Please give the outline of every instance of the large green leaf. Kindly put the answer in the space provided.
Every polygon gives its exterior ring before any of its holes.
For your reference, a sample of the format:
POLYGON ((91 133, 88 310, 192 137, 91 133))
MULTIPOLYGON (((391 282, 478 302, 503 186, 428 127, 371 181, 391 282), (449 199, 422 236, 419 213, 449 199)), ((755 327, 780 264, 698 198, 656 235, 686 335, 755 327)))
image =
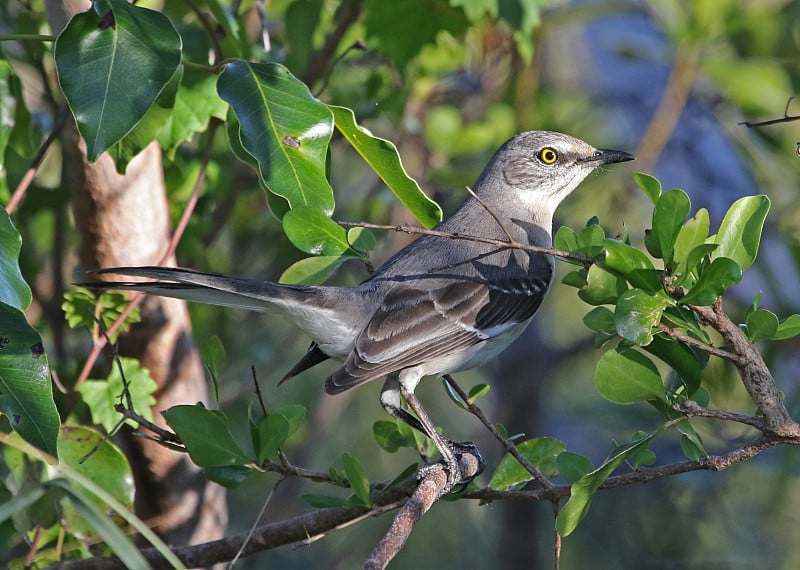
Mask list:
MULTIPOLYGON (((556 461, 558 456, 566 449, 565 443, 556 439, 542 437, 525 441, 517 445, 518 450, 533 466, 537 467, 546 475, 553 475, 558 469, 556 461)), ((506 454, 497 466, 489 484, 491 489, 505 490, 533 479, 533 475, 511 454, 506 454)))
POLYGON ((135 127, 171 80, 180 66, 182 42, 180 36, 168 18, 159 12, 135 6, 125 0, 102 0, 94 2, 94 9, 74 16, 56 40, 54 54, 59 81, 80 132, 86 140, 88 157, 93 162, 101 153, 120 140, 135 127))
POLYGON ((299 260, 286 269, 280 276, 279 281, 281 283, 312 285, 318 285, 323 284, 340 265, 347 259, 353 259, 346 256, 338 255, 324 256, 326 255, 320 255, 299 260))
POLYGON ((567 536, 573 531, 588 512, 591 501, 595 492, 620 464, 637 451, 646 447, 657 432, 631 442, 618 448, 601 466, 583 476, 572 485, 570 498, 558 514, 556 522, 556 530, 562 536, 567 536))
POLYGON ((743 197, 733 203, 726 213, 715 239, 715 243, 719 246, 711 255, 715 258, 725 257, 734 260, 743 272, 754 262, 758 252, 764 222, 770 207, 769 197, 762 195, 743 197))
POLYGON ((4 303, 0 303, 0 412, 8 417, 11 426, 26 441, 52 455, 57 455, 56 441, 60 424, 59 414, 54 403, 48 361, 39 334, 29 325, 21 311, 4 303))
POLYGON ((691 397, 700 386, 702 369, 697 354, 685 344, 663 334, 653 336, 652 342, 642 348, 657 357, 672 367, 678 374, 686 387, 686 396, 691 397))
POLYGON ((301 206, 292 209, 285 214, 282 221, 284 230, 290 241, 298 248, 307 253, 326 256, 341 255, 348 251, 355 256, 355 252, 351 249, 347 236, 347 231, 324 214, 326 213, 314 208, 301 206))
POLYGON ((648 357, 633 349, 623 351, 611 350, 605 353, 600 359, 597 365, 595 375, 595 386, 602 396, 615 403, 626 404, 654 399, 661 400, 665 399, 663 384, 657 368, 648 357))
POLYGON ((277 64, 259 64, 237 61, 227 64, 218 79, 217 88, 220 97, 231 105, 239 122, 239 139, 244 149, 257 160, 261 179, 269 191, 286 198, 292 208, 306 205, 331 215, 334 205, 333 191, 326 177, 326 156, 333 128, 333 118, 328 108, 313 97, 307 87, 282 66, 277 64))
POLYGON ((0 208, 0 302, 4 303, 20 310, 25 310, 30 305, 32 298, 31 290, 21 273, 18 263, 22 242, 21 236, 14 226, 5 208, 0 208))
POLYGON ((335 106, 327 106, 333 114, 335 126, 394 194, 409 210, 424 227, 431 228, 442 220, 442 211, 438 204, 424 194, 415 180, 408 175, 403 166, 396 148, 391 142, 374 136, 357 124, 353 111, 348 108, 335 106))

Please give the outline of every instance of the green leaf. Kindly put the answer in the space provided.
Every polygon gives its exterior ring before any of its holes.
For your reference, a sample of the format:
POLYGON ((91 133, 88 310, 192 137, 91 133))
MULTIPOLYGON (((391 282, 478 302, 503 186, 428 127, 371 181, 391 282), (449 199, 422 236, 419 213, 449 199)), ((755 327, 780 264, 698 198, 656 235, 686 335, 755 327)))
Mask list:
POLYGON ((415 180, 408 175, 402 164, 400 157, 394 144, 386 140, 376 137, 357 124, 353 111, 348 108, 328 105, 328 109, 332 112, 336 127, 350 144, 362 157, 387 186, 425 228, 432 228, 442 220, 442 211, 439 205, 424 194, 415 180))
POLYGON ((696 283, 680 301, 681 304, 710 305, 729 288, 739 282, 742 276, 742 271, 735 261, 726 257, 716 257, 709 266, 705 269, 696 283))
MULTIPOLYGON (((108 493, 127 509, 132 509, 135 489, 131 467, 122 452, 113 444, 96 431, 84 426, 63 426, 60 431, 57 444, 60 463, 68 465, 108 493)), ((70 533, 86 540, 95 536, 92 526, 73 509, 65 505, 63 515, 70 533)), ((110 506, 87 490, 87 498, 91 500, 97 508, 107 512, 110 506)))
POLYGON ((60 423, 60 418, 54 402, 48 361, 38 332, 29 325, 21 311, 4 303, 0 303, 0 412, 8 417, 11 427, 27 442, 48 453, 55 456, 57 452, 56 442, 60 423))
POLYGON ((572 485, 570 498, 558 514, 556 521, 556 529, 559 534, 564 537, 572 533, 580 522, 587 514, 593 495, 602 484, 623 461, 638 450, 647 446, 649 442, 657 432, 620 447, 599 467, 583 476, 572 485))
MULTIPOLYGON (((691 251, 706 242, 710 226, 710 220, 708 212, 705 208, 700 208, 693 217, 688 220, 680 229, 674 245, 673 259, 679 264, 675 272, 683 276, 687 271, 687 259, 691 251)), ((694 269, 694 265, 688 265, 688 270, 694 269)))
POLYGON ((573 252, 588 257, 594 257, 601 253, 604 247, 605 233, 602 227, 597 224, 589 224, 576 235, 577 248, 573 252))
POLYGON ((491 386, 482 383, 474 386, 470 390, 468 394, 468 398, 469 402, 473 402, 489 393, 491 386))
POLYGON ((228 64, 218 78, 217 89, 220 97, 231 105, 240 124, 239 139, 243 148, 257 160, 261 180, 269 191, 285 198, 292 208, 307 206, 330 215, 334 207, 333 191, 326 177, 326 156, 333 128, 333 118, 328 108, 313 97, 306 86, 282 66, 274 63, 260 64, 236 61, 228 64))
POLYGON ((561 476, 569 482, 574 483, 593 469, 593 465, 589 459, 583 455, 567 451, 565 451, 558 455, 557 462, 558 470, 561 476))
POLYGON ((562 282, 563 284, 580 289, 587 285, 588 270, 584 269, 572 271, 564 275, 562 282))
POLYGON ((284 443, 288 437, 290 432, 290 424, 281 414, 269 414, 258 419, 256 431, 257 437, 253 444, 256 456, 257 463, 261 464, 268 459, 277 455, 278 450, 284 443))
POLYGON ((202 469, 204 476, 208 479, 228 488, 233 488, 238 486, 248 479, 253 472, 252 468, 242 465, 224 465, 220 466, 205 467, 202 469))
POLYGON ((685 284, 686 280, 692 272, 701 273, 701 264, 719 247, 715 244, 705 243, 696 246, 691 250, 686 258, 685 262, 681 263, 677 271, 682 275, 677 284, 685 284))
POLYGON ((468 22, 463 11, 438 0, 405 0, 401 2, 386 2, 382 0, 364 0, 361 11, 365 14, 364 24, 369 45, 373 45, 377 42, 382 53, 393 60, 399 70, 403 70, 425 45, 435 42, 437 35, 443 32, 448 32, 453 36, 467 29, 468 22))
POLYGON ((651 261, 644 253, 635 248, 620 241, 612 239, 605 239, 604 244, 606 251, 605 258, 601 265, 606 268, 617 272, 627 279, 633 286, 652 293, 662 289, 660 278, 651 261))
POLYGON ((290 404, 279 407, 271 415, 280 415, 289 423, 289 431, 287 439, 297 432, 304 423, 306 416, 306 409, 304 406, 297 404, 290 404))
POLYGON ((355 457, 345 453, 342 458, 343 466, 346 476, 351 488, 356 496, 360 505, 367 507, 371 506, 370 495, 370 485, 369 480, 366 475, 363 468, 355 457))
POLYGON ((201 406, 185 405, 177 405, 163 412, 163 416, 167 422, 176 432, 184 443, 192 461, 201 467, 214 467, 218 466, 243 464, 249 461, 237 444, 230 431, 227 417, 222 412, 215 410, 209 410, 201 406))
POLYGON ((185 68, 171 111, 159 132, 157 138, 162 147, 166 150, 170 159, 174 160, 178 146, 184 141, 188 140, 197 133, 204 132, 207 128, 211 118, 215 117, 221 120, 225 120, 228 106, 218 95, 216 89, 216 75, 190 68, 185 68))
POLYGON ((583 319, 584 324, 591 330, 596 332, 603 331, 615 330, 616 328, 614 313, 606 307, 596 307, 585 315, 583 319))
POLYGON ((179 35, 168 18, 159 12, 135 6, 124 0, 107 0, 95 3, 95 10, 79 14, 72 18, 55 42, 54 55, 59 81, 80 132, 86 140, 89 160, 94 161, 104 151, 127 135, 142 118, 173 77, 180 65, 182 43, 179 35))
POLYGON ((747 315, 746 322, 746 331, 749 338, 754 342, 773 339, 777 333, 779 325, 778 317, 770 311, 763 309, 759 309, 747 315))
POLYGON ((696 441, 695 441, 686 434, 682 434, 680 440, 680 446, 682 451, 687 458, 694 461, 700 460, 705 454, 703 448, 697 445, 696 441))
POLYGON ((615 303, 620 295, 628 289, 625 280, 610 272, 604 269, 597 264, 594 264, 589 268, 586 280, 587 284, 578 291, 578 295, 582 300, 591 305, 595 305, 611 304, 615 303))
POLYGON ((673 189, 662 194, 658 199, 653 213, 652 230, 658 242, 661 256, 667 266, 672 263, 675 243, 685 220, 689 213, 691 206, 690 199, 684 191, 677 189, 673 189))
POLYGON ((284 215, 282 222, 285 233, 291 242, 299 249, 307 253, 318 255, 331 256, 341 255, 351 250, 347 238, 347 231, 332 220, 321 211, 311 207, 295 207, 284 215))
POLYGON ((5 208, 0 208, 0 301, 14 308, 21 310, 27 309, 31 302, 32 298, 31 290, 22 275, 18 263, 19 255, 21 248, 22 240, 5 208))
POLYGON ((651 354, 659 358, 675 370, 682 380, 686 388, 685 396, 692 397, 700 386, 702 370, 697 354, 686 345, 665 335, 654 335, 652 342, 642 348, 651 354))
POLYGON ((623 338, 639 345, 648 345, 653 338, 652 328, 660 322, 663 311, 669 304, 669 299, 662 295, 652 295, 640 289, 631 289, 622 294, 618 300, 614 315, 615 328, 618 334, 623 338))
POLYGON ((595 376, 595 385, 598 391, 602 396, 610 401, 621 404, 626 404, 654 399, 665 400, 663 383, 657 368, 648 357, 633 349, 621 351, 611 350, 602 355, 596 367, 595 376))
POLYGON ((571 252, 575 252, 578 247, 576 232, 567 226, 562 226, 558 228, 553 239, 553 247, 559 250, 571 252))
POLYGON ((646 195, 650 198, 654 205, 656 205, 662 191, 662 187, 660 181, 656 178, 648 174, 639 172, 634 172, 633 177, 635 182, 646 195))
MULTIPOLYGON (((65 318, 71 329, 81 327, 93 332, 96 325, 94 317, 97 314, 106 332, 120 315, 128 308, 130 301, 122 292, 106 290, 98 294, 83 287, 76 287, 64 293, 64 301, 61 306, 65 314, 65 318)), ((139 307, 135 307, 114 333, 109 336, 114 343, 121 332, 127 332, 131 324, 141 322, 139 307)))
MULTIPOLYGON (((543 437, 525 441, 517 445, 518 450, 533 466, 538 467, 547 477, 557 472, 556 458, 566 449, 564 442, 551 438, 543 437)), ((507 453, 499 463, 489 483, 490 488, 498 490, 506 490, 522 483, 532 480, 533 476, 512 455, 507 453)))
POLYGON ((98 508, 94 503, 91 498, 72 486, 68 481, 59 478, 48 481, 46 486, 58 488, 64 493, 64 497, 61 501, 62 505, 69 505, 93 530, 120 560, 124 567, 130 570, 149 570, 151 566, 146 561, 138 549, 124 531, 118 527, 105 511, 98 508))
MULTIPOLYGON (((127 402, 122 395, 124 390, 123 379, 119 371, 119 367, 115 364, 106 380, 89 379, 77 387, 85 404, 89 407, 93 422, 102 425, 109 434, 119 421, 122 415, 114 409, 115 404, 127 402)), ((147 420, 152 421, 152 407, 157 403, 154 394, 158 387, 147 369, 141 366, 140 362, 136 359, 120 357, 119 362, 123 368, 134 409, 147 420)), ((125 422, 133 427, 139 427, 134 421, 129 419, 125 422)))
POLYGON ((352 227, 347 232, 347 239, 352 248, 360 253, 365 254, 374 249, 377 243, 375 236, 369 229, 361 227, 352 227))
POLYGON ((773 338, 776 340, 783 340, 800 334, 800 314, 795 314, 788 317, 780 323, 776 332, 773 338))
POLYGON ((183 67, 179 66, 173 76, 154 102, 131 131, 126 134, 121 140, 108 147, 107 152, 114 159, 117 171, 124 174, 130 161, 154 140, 170 116, 183 72, 183 67))
POLYGON ((296 262, 286 269, 279 278, 279 283, 292 284, 315 285, 323 284, 342 263, 352 257, 339 255, 322 255, 303 259, 296 262))
POLYGON ((731 259, 737 263, 742 272, 748 269, 757 257, 764 222, 770 207, 769 197, 762 195, 739 198, 727 211, 715 239, 715 243, 719 246, 713 254, 714 259, 723 257, 731 259))

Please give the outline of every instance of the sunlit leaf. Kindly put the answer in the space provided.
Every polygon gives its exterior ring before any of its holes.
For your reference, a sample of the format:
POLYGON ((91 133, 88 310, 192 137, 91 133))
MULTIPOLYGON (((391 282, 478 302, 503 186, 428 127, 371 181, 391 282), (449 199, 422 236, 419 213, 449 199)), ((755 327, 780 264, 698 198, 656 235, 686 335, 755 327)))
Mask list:
POLYGON ((742 272, 747 270, 757 257, 764 222, 770 207, 769 197, 762 195, 742 197, 733 203, 726 213, 715 239, 715 243, 719 246, 712 255, 715 258, 725 257, 731 259, 737 263, 742 272))

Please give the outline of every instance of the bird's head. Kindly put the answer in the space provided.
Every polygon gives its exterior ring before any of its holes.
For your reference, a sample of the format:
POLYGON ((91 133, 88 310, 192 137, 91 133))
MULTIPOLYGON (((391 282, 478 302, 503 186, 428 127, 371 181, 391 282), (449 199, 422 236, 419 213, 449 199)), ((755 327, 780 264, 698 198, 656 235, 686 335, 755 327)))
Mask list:
POLYGON ((579 139, 560 133, 548 131, 530 131, 518 135, 509 140, 498 151, 492 165, 495 178, 502 178, 498 182, 514 191, 522 202, 553 210, 565 198, 595 169, 607 164, 634 160, 633 156, 627 152, 616 150, 598 149, 579 139))

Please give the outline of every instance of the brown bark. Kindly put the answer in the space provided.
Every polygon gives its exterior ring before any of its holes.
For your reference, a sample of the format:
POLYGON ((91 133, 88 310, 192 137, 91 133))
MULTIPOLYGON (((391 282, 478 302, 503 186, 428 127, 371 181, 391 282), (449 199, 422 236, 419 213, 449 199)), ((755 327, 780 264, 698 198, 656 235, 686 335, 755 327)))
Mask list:
MULTIPOLYGON (((118 174, 110 157, 104 154, 94 163, 88 162, 85 144, 72 122, 62 135, 65 174, 72 190, 72 203, 76 225, 80 238, 79 260, 82 267, 93 268, 123 265, 142 265, 158 263, 168 247, 170 235, 169 213, 164 184, 160 148, 154 143, 132 160, 125 175, 118 174)), ((129 437, 127 451, 136 479, 136 512, 170 540, 184 543, 209 541, 221 537, 228 519, 224 489, 205 480, 201 472, 187 457, 142 438, 129 437)), ((142 321, 119 340, 120 354, 138 358, 157 383, 157 409, 153 410, 155 422, 165 426, 159 411, 174 405, 206 401, 208 396, 202 363, 191 337, 191 327, 185 303, 173 299, 150 298, 141 306, 142 321)), ((70 15, 88 9, 86 0, 47 3, 48 17, 54 33, 61 29, 70 15)))

